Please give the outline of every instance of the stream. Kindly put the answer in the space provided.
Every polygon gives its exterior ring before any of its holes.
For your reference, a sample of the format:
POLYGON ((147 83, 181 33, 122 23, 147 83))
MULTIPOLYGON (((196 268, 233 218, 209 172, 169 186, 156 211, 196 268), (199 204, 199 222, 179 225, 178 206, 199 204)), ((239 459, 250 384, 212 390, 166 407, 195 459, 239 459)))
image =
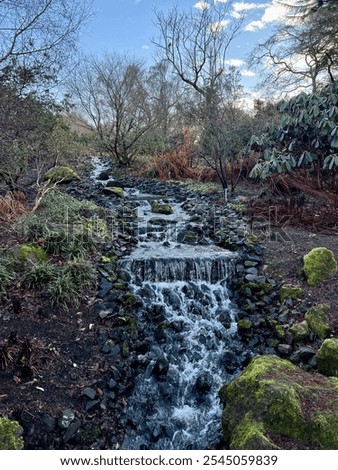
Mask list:
MULTIPOLYGON (((187 243, 182 235, 193 215, 184 209, 184 202, 162 195, 146 194, 135 188, 129 189, 125 188, 126 200, 134 200, 137 204, 136 224, 138 244, 132 252, 119 260, 119 268, 129 276, 129 288, 140 300, 142 307, 135 313, 140 321, 145 323, 153 335, 150 350, 137 359, 144 367, 136 377, 133 391, 128 400, 126 412, 126 431, 122 449, 207 449, 218 444, 221 439, 221 407, 218 397, 218 392, 222 384, 229 381, 239 372, 236 368, 229 373, 225 366, 228 355, 239 355, 242 351, 237 337, 236 306, 231 302, 228 285, 234 274, 238 253, 217 247, 206 235, 202 244, 195 241, 187 243), (172 214, 153 213, 151 205, 155 201, 159 204, 169 204, 173 210, 172 214)), ((106 167, 97 159, 94 163, 94 180, 106 167)))

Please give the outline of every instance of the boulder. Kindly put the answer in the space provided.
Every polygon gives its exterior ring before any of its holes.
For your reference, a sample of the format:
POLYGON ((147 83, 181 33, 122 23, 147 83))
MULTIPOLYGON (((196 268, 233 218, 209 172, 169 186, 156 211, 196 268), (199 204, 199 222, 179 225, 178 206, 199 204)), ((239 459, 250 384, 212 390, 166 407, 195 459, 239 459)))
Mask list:
POLYGON ((337 263, 333 252, 325 247, 318 247, 313 249, 307 254, 303 257, 304 263, 303 272, 307 280, 308 284, 312 286, 316 286, 320 285, 323 281, 332 275, 337 269, 337 263))
POLYGON ((222 421, 223 434, 226 445, 230 450, 244 450, 288 448, 303 449, 311 448, 332 449, 338 449, 338 378, 329 378, 317 373, 307 373, 290 362, 273 355, 255 357, 239 377, 222 387, 220 391, 220 398, 224 406, 222 421))
POLYGON ((47 171, 45 175, 44 176, 44 180, 46 181, 50 180, 50 182, 55 183, 66 183, 79 179, 79 177, 76 172, 72 169, 68 167, 58 166, 60 167, 55 167, 47 171))
POLYGON ((124 192, 123 188, 119 187, 111 187, 105 186, 107 187, 103 188, 103 193, 107 195, 111 195, 116 196, 120 198, 124 198, 125 195, 124 192))
POLYGON ((290 332, 293 336, 295 342, 297 343, 304 340, 309 337, 310 330, 307 321, 303 321, 298 323, 293 324, 291 328, 290 327, 290 332))
POLYGON ((0 450, 21 450, 24 446, 24 442, 22 438, 23 430, 18 422, 9 419, 5 417, 0 417, 0 450))
POLYGON ((282 302, 288 298, 295 299, 299 298, 302 293, 302 288, 296 286, 288 285, 283 285, 280 289, 279 296, 280 294, 280 301, 282 302))
POLYGON ((173 211, 172 207, 168 204, 160 204, 154 201, 151 205, 151 210, 153 213, 157 213, 162 214, 169 215, 173 213, 173 211))
POLYGON ((331 328, 328 323, 328 318, 327 318, 329 310, 329 306, 325 304, 321 304, 309 310, 305 315, 305 319, 307 323, 313 332, 321 339, 328 337, 331 332, 331 328))
POLYGON ((325 340, 316 355, 317 365, 319 372, 325 375, 338 377, 338 338, 331 338, 325 340))

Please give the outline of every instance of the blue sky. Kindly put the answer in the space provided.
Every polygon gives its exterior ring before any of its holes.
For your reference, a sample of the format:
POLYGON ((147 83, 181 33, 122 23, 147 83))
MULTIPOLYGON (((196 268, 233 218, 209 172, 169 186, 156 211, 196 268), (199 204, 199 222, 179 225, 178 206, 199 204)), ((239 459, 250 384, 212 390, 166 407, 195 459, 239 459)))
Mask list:
MULTIPOLYGON (((138 58, 142 58, 149 64, 153 63, 156 49, 151 41, 158 34, 153 23, 154 17, 154 8, 165 11, 171 8, 176 4, 181 8, 187 9, 192 8, 202 8, 215 2, 224 3, 231 0, 98 0, 94 0, 93 4, 96 14, 87 27, 81 39, 82 48, 85 52, 99 54, 105 51, 111 51, 129 54, 138 58)), ((242 33, 231 46, 228 58, 232 65, 238 66, 242 74, 245 87, 249 89, 256 83, 257 78, 252 70, 247 69, 246 57, 256 44, 267 37, 285 14, 285 9, 275 0, 266 1, 234 0, 232 4, 231 15, 235 17, 240 14, 245 14, 245 19, 242 33)))

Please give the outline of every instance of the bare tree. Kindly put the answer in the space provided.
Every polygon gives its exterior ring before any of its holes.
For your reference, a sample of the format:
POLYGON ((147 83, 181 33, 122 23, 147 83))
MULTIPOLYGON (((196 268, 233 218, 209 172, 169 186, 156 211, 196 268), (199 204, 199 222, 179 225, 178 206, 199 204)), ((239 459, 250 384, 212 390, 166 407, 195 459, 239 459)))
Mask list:
POLYGON ((49 66, 53 62, 55 64, 64 61, 74 47, 81 27, 91 14, 91 0, 0 0, 0 67, 13 63, 31 62, 42 64, 48 62, 49 66))
POLYGON ((212 6, 208 3, 199 10, 193 9, 189 12, 179 11, 176 7, 167 13, 156 11, 156 25, 160 34, 159 38, 154 42, 163 56, 172 66, 174 70, 183 82, 197 93, 200 98, 200 102, 195 116, 199 127, 201 157, 205 160, 208 165, 215 169, 225 190, 228 186, 226 170, 226 161, 235 157, 233 151, 229 152, 230 136, 234 142, 237 127, 236 118, 233 112, 236 107, 232 99, 239 96, 234 91, 234 71, 227 67, 227 58, 230 45, 240 32, 243 18, 235 19, 229 15, 232 2, 215 2, 212 6), (230 95, 232 100, 231 106, 229 99, 230 95))
POLYGON ((90 58, 82 62, 82 67, 78 68, 73 78, 69 84, 69 90, 72 96, 76 101, 79 111, 86 115, 99 138, 101 149, 113 156, 120 165, 128 166, 136 155, 142 138, 152 125, 151 107, 149 103, 149 97, 146 87, 145 72, 142 62, 129 59, 126 55, 106 54, 103 59, 90 58))

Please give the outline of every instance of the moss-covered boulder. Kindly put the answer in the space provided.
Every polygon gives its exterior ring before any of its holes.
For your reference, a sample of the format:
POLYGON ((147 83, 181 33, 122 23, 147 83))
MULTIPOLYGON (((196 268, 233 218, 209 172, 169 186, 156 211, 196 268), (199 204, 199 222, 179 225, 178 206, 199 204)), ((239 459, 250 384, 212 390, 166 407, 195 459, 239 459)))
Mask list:
POLYGON ((44 176, 44 180, 46 181, 50 180, 53 183, 66 183, 79 179, 79 177, 76 172, 72 169, 68 167, 63 166, 59 166, 48 170, 44 176))
POLYGON ((317 353, 316 357, 318 370, 323 374, 329 376, 333 376, 338 377, 338 338, 331 338, 325 340, 317 353))
POLYGON ((290 332, 293 336, 295 342, 297 343, 304 340, 309 336, 310 331, 307 321, 297 323, 293 324, 291 328, 290 327, 290 332))
POLYGON ((321 339, 323 339, 329 336, 331 332, 331 328, 328 322, 328 318, 329 306, 325 304, 320 304, 313 308, 308 311, 305 315, 305 319, 312 331, 321 339))
POLYGON ((301 295, 303 290, 299 287, 290 285, 283 285, 280 289, 280 301, 282 302, 288 298, 295 299, 299 298, 301 295))
POLYGON ((17 421, 10 420, 5 417, 0 417, 0 450, 21 450, 24 446, 24 442, 21 436, 23 431, 20 425, 17 421))
POLYGON ((38 263, 44 262, 48 260, 48 256, 44 249, 40 247, 33 244, 24 244, 19 247, 19 255, 20 259, 26 260, 30 260, 34 262, 40 262, 38 263))
POLYGON ((151 210, 153 213, 157 213, 167 215, 169 215, 173 213, 173 210, 170 204, 160 204, 154 201, 151 205, 151 210))
POLYGON ((302 370, 288 361, 273 355, 255 357, 241 375, 220 389, 220 398, 224 405, 222 420, 223 433, 225 442, 229 449, 236 450, 290 448, 302 449, 307 448, 338 449, 338 379, 326 377, 317 373, 309 373, 302 370))
POLYGON ((125 196, 125 194, 123 189, 124 188, 112 186, 114 187, 105 187, 103 190, 104 194, 116 196, 120 198, 124 198, 125 196))
POLYGON ((312 249, 309 253, 304 256, 303 261, 304 261, 303 272, 307 280, 308 284, 312 286, 316 286, 320 285, 323 281, 332 275, 337 269, 337 263, 333 252, 325 247, 319 247, 312 249))

